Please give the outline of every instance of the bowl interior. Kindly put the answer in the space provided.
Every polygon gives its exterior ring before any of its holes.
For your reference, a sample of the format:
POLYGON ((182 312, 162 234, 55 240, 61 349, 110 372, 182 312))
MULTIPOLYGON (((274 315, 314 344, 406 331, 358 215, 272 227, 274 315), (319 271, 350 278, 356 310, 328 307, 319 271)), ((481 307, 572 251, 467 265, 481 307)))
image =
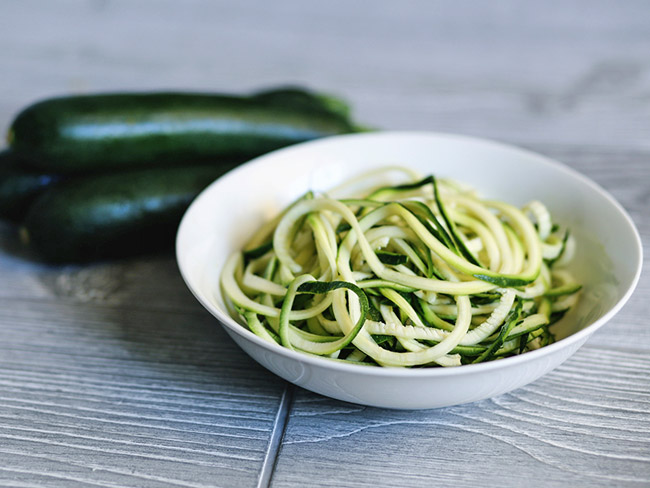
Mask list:
POLYGON ((522 205, 534 199, 544 202, 557 222, 570 228, 577 241, 577 252, 570 268, 584 287, 580 303, 553 328, 559 339, 580 333, 593 324, 600 325, 621 307, 633 290, 640 273, 642 251, 637 231, 622 207, 597 185, 569 168, 537 154, 489 141, 445 134, 392 132, 341 136, 298 145, 268 154, 231 171, 208 187, 192 204, 181 223, 177 240, 177 255, 182 275, 195 296, 224 324, 237 333, 252 339, 253 335, 234 321, 228 314, 219 289, 219 275, 226 258, 241 247, 262 223, 276 215, 281 209, 308 190, 321 191, 328 190, 347 178, 372 168, 395 165, 407 166, 422 173, 455 179, 473 186, 484 196, 522 205))

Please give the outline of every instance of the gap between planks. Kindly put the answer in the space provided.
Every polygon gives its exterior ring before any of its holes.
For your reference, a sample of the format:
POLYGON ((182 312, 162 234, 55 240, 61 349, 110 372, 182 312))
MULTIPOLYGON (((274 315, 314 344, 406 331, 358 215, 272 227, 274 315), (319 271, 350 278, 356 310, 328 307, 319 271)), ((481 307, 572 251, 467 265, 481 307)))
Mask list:
POLYGON ((268 446, 260 472, 258 480, 257 488, 268 488, 271 481, 288 421, 289 415, 293 403, 294 391, 293 384, 287 383, 280 400, 268 446))

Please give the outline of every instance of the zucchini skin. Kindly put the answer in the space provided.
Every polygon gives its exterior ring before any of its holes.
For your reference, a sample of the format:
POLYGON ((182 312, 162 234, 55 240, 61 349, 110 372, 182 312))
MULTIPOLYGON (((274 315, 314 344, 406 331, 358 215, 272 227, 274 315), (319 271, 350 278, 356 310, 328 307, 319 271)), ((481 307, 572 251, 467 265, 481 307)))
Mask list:
POLYGON ((351 109, 348 103, 336 96, 313 91, 297 86, 287 86, 274 88, 257 92, 251 96, 256 100, 270 104, 285 105, 307 110, 323 111, 337 116, 345 120, 350 120, 351 116, 351 109))
POLYGON ((174 164, 181 160, 200 162, 219 160, 243 161, 280 147, 317 138, 354 131, 350 122, 337 113, 323 109, 310 109, 307 103, 269 103, 269 97, 243 97, 212 94, 170 93, 123 93, 65 97, 48 99, 29 106, 15 118, 9 130, 8 139, 12 149, 24 155, 32 167, 51 172, 66 173, 121 169, 131 167, 149 167, 174 164))
POLYGON ((126 257, 172 249, 177 228, 186 209, 199 192, 234 165, 203 165, 126 171, 113 174, 91 175, 66 182, 44 193, 30 207, 21 230, 22 239, 42 260, 52 263, 77 263, 126 257))
POLYGON ((47 189, 59 183, 63 178, 58 175, 40 172, 31 172, 21 169, 25 163, 11 151, 1 151, 0 156, 0 219, 15 223, 21 222, 32 202, 47 189))

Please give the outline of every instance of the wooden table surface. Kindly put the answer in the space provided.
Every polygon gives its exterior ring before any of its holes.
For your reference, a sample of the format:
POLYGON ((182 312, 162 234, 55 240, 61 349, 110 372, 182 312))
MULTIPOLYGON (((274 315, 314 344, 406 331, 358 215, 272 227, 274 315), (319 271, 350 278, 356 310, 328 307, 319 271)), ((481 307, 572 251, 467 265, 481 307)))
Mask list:
MULTIPOLYGON (((645 272, 630 302, 573 357, 552 373, 514 392, 477 403, 427 411, 391 411, 342 403, 293 387, 264 370, 242 353, 186 290, 172 255, 85 266, 48 267, 25 258, 11 226, 0 229, 0 485, 14 487, 96 486, 177 487, 340 487, 453 486, 650 487, 650 276, 645 272)), ((420 129, 476 135, 526 147, 558 159, 596 181, 624 205, 640 230, 648 257, 650 237, 650 7, 646 1, 438 2, 423 0, 356 2, 247 1, 5 0, 0 3, 0 130, 4 131, 19 108, 48 95, 108 90, 183 89, 241 92, 276 84, 297 83, 340 94, 353 102, 358 120, 385 129, 420 129)))

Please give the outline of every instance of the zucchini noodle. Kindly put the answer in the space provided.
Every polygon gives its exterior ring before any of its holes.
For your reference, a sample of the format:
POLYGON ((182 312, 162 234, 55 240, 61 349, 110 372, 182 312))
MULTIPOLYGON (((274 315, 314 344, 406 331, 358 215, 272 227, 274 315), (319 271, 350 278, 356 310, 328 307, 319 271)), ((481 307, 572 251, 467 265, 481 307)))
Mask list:
POLYGON ((386 167, 350 179, 334 189, 337 194, 349 189, 350 199, 334 198, 329 194, 306 193, 253 235, 245 249, 230 256, 221 272, 221 286, 234 317, 262 339, 304 353, 359 364, 393 367, 455 366, 482 362, 527 352, 555 341, 550 326, 577 302, 581 287, 566 268, 576 247, 568 230, 559 228, 543 203, 535 200, 520 209, 505 202, 483 199, 466 185, 432 176, 424 178, 408 168, 386 167), (399 172, 405 183, 378 187, 375 181, 389 172, 399 172), (350 192, 361 184, 366 190, 361 197, 350 192))

